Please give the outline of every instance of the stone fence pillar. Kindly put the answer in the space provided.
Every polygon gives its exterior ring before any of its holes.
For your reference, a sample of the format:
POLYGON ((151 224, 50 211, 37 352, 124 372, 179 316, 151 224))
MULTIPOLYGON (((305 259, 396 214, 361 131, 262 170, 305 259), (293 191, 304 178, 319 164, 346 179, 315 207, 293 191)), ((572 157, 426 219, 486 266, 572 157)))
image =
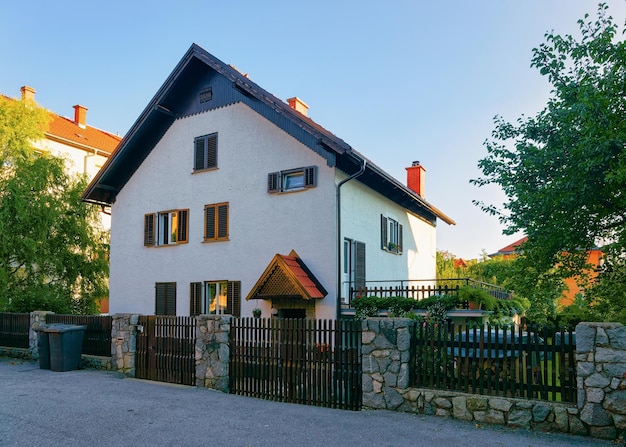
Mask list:
POLYGON ((39 359, 38 337, 36 329, 38 329, 42 325, 46 325, 46 314, 54 314, 54 312, 48 311, 34 311, 30 313, 29 345, 32 359, 39 359))
POLYGON ((618 323, 581 323, 576 326, 576 341, 578 404, 581 419, 589 428, 591 436, 610 439, 614 439, 618 435, 617 430, 626 431, 626 327, 618 323))
POLYGON ((363 406, 367 408, 405 411, 409 410, 403 396, 400 391, 408 389, 411 385, 410 378, 411 342, 415 321, 408 319, 372 318, 362 321, 362 362, 363 376, 362 380, 363 406))
POLYGON ((195 351, 196 373, 196 386, 209 388, 225 392, 229 392, 229 373, 230 349, 229 340, 232 316, 226 315, 200 315, 196 317, 196 342, 195 351))
POLYGON ((137 325, 139 316, 134 314, 113 314, 112 319, 111 346, 112 367, 130 377, 135 377, 135 366, 137 325))

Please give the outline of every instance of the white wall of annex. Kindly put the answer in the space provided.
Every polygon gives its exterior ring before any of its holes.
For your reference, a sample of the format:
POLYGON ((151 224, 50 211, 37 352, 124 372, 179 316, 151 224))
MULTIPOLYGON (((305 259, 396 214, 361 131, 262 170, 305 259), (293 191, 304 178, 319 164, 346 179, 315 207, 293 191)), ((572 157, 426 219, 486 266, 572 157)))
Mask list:
MULTIPOLYGON (((366 243, 366 281, 387 281, 427 279, 434 279, 436 275, 436 228, 400 206, 355 180, 351 180, 343 185, 341 190, 342 226, 342 239, 348 238, 366 243), (400 256, 381 249, 381 214, 394 219, 403 225, 403 251, 400 256)), ((383 284, 371 284, 378 286, 383 284)), ((389 284, 395 286, 399 284, 389 284)))
POLYGON ((234 105, 177 120, 120 192, 112 209, 110 292, 110 312, 155 313, 154 286, 156 282, 177 282, 177 315, 189 315, 189 284, 196 281, 241 280, 242 316, 250 316, 254 307, 262 307, 264 316, 269 316, 270 305, 266 302, 246 302, 245 298, 276 253, 288 255, 293 248, 329 292, 326 298, 316 302, 316 318, 333 318, 335 314, 335 175, 324 159, 243 104, 234 105), (174 246, 143 247, 143 214, 183 208, 189 208, 189 243, 174 246), (272 194, 267 193, 267 175, 271 172, 302 167, 318 165, 317 187, 294 193, 272 194), (229 241, 203 243, 203 211, 206 204, 229 202, 229 241), (194 137, 218 132, 218 169, 193 174, 193 145, 194 137))

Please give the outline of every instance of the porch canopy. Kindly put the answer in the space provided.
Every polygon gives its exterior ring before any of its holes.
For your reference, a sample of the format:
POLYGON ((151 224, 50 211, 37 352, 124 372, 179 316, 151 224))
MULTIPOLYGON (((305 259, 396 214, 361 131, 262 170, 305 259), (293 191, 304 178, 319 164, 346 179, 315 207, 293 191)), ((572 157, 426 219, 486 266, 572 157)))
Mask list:
POLYGON ((284 298, 309 300, 316 299, 323 299, 328 293, 307 267, 294 250, 288 255, 284 255, 276 254, 246 298, 246 300, 255 299, 261 299, 284 298))

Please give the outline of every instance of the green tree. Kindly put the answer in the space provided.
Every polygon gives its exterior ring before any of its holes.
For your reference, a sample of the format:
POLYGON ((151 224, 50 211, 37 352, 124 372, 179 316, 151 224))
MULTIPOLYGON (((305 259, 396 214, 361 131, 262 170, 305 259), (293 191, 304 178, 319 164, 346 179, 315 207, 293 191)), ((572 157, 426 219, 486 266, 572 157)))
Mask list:
POLYGON ((43 139, 49 117, 47 112, 28 100, 16 100, 0 97, 0 291, 0 310, 27 312, 34 310, 49 310, 61 313, 92 313, 96 311, 95 300, 107 296, 108 268, 108 235, 101 227, 98 210, 82 202, 81 195, 86 185, 86 179, 68 174, 64 160, 36 151, 32 144, 43 139))
MULTIPOLYGON (((582 274, 586 267, 586 251, 601 243, 607 262, 614 269, 624 269, 624 262, 619 262, 626 246, 626 195, 623 188, 626 183, 626 43, 617 37, 622 33, 609 15, 607 5, 599 4, 597 18, 586 17, 578 21, 581 34, 579 41, 570 35, 545 34, 546 42, 534 49, 531 65, 547 77, 552 86, 551 95, 545 108, 533 117, 520 117, 515 124, 496 116, 491 139, 485 142, 488 155, 478 162, 484 176, 471 182, 479 186, 491 184, 500 185, 508 199, 502 208, 480 202, 474 202, 485 211, 497 216, 506 228, 506 235, 522 231, 528 236, 528 242, 524 245, 519 267, 525 276, 526 289, 537 313, 544 311, 554 313, 557 305, 549 301, 562 278, 582 274)), ((596 289, 594 302, 610 308, 605 287, 596 289)), ((621 289, 612 291, 624 300, 626 289, 623 285, 615 284, 621 289)), ((608 274, 600 274, 598 285, 609 279, 608 274)))

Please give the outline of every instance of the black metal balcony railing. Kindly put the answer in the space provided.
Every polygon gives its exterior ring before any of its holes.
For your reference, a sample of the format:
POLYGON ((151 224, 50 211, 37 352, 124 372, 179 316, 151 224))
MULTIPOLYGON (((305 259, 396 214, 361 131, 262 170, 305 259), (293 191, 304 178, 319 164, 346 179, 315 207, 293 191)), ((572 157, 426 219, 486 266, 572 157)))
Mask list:
POLYGON ((387 297, 400 296, 420 300, 437 295, 457 295, 461 287, 467 286, 477 288, 484 290, 497 299, 506 300, 512 299, 513 294, 505 289, 499 286, 474 280, 470 278, 454 278, 450 279, 408 280, 365 281, 358 285, 349 284, 348 303, 348 307, 352 307, 351 303, 354 298, 369 296, 387 297))

